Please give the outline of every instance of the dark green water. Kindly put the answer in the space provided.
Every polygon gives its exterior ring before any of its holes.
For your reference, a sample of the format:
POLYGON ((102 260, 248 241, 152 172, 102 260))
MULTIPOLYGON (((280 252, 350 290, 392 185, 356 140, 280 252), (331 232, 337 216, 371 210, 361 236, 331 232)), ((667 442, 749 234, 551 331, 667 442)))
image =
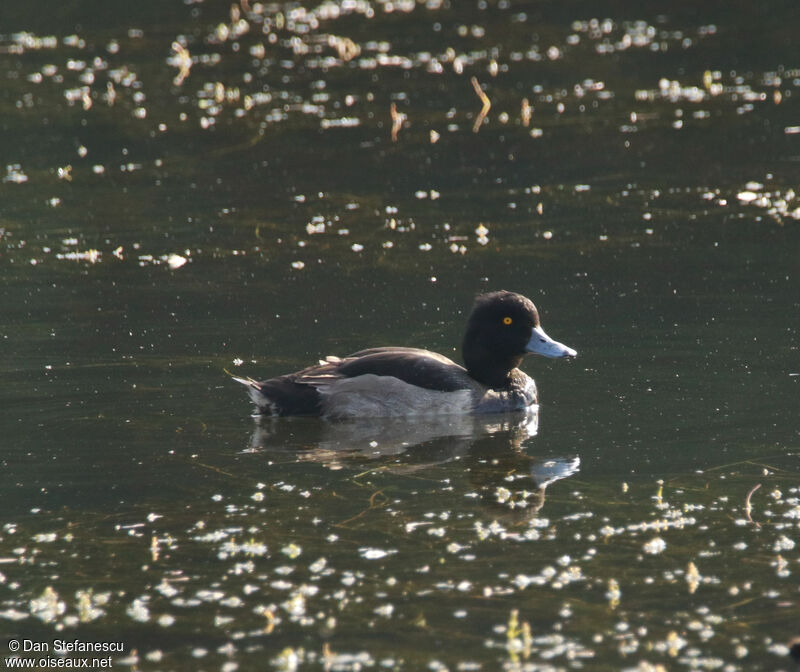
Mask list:
MULTIPOLYGON (((792 669, 787 643, 800 633, 800 490, 798 421, 800 270, 800 72, 794 4, 572 3, 244 3, 232 15, 230 2, 89 3, 3 8, 0 14, 0 117, 4 178, 0 186, 0 465, 0 647, 6 668, 13 641, 51 644, 50 652, 21 651, 44 670, 55 639, 121 643, 112 667, 147 670, 521 670, 792 669), (507 419, 330 423, 305 418, 254 424, 245 394, 224 372, 263 377, 293 371, 323 356, 390 344, 424 347, 454 356, 474 293, 499 288, 518 290, 537 302, 547 333, 580 351, 575 362, 526 361, 541 390, 538 431, 507 419), (481 104, 470 78, 476 77, 492 104, 477 127, 481 104), (406 118, 392 139, 391 105, 406 118)), ((100 661, 109 653, 71 653, 100 661)))

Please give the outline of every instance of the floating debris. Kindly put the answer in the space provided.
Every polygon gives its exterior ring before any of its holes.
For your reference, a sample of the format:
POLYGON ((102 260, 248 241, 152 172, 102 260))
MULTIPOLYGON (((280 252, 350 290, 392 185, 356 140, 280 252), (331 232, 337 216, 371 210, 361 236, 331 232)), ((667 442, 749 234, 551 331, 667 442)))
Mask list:
POLYGON ((29 605, 29 609, 31 614, 45 623, 51 623, 55 621, 66 612, 66 603, 60 599, 59 595, 51 586, 47 586, 39 596, 30 600, 29 605))
POLYGON ((662 553, 666 548, 666 543, 663 539, 659 537, 655 537, 643 546, 643 550, 648 554, 654 555, 662 553))
POLYGON ((28 181, 28 176, 24 173, 20 164, 8 164, 6 167, 6 174, 3 179, 4 183, 22 184, 28 181))
POLYGON ((474 89, 482 104, 482 107, 473 125, 473 132, 478 133, 488 114, 491 109, 491 102, 489 98, 483 90, 477 78, 473 76, 470 81, 474 89))
POLYGON ((403 126, 407 118, 405 114, 398 111, 395 101, 390 104, 391 130, 391 136, 392 142, 397 142, 399 133, 403 126))
POLYGON ((175 270, 183 266, 187 263, 188 259, 186 257, 173 253, 167 255, 164 259, 171 270, 175 270))
POLYGON ((190 73, 193 63, 192 58, 187 48, 179 42, 175 40, 172 44, 173 55, 167 59, 167 63, 172 66, 178 68, 178 72, 172 82, 177 86, 181 86, 190 73))

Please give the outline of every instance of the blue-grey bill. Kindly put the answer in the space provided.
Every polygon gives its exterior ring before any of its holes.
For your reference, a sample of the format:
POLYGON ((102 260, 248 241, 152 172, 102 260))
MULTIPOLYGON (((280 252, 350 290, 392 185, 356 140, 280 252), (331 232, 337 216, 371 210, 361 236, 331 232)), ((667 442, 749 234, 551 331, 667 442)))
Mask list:
POLYGON ((548 357, 552 358, 573 357, 578 354, 575 350, 550 338, 541 327, 534 328, 532 336, 526 347, 526 351, 548 357))

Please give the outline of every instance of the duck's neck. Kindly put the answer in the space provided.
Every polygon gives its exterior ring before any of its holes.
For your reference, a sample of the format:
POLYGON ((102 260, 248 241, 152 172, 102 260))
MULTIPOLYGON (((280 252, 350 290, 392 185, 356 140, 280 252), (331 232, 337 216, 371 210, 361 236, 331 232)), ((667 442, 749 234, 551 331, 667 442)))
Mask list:
POLYGON ((503 356, 486 348, 475 342, 465 339, 462 349, 462 354, 465 366, 470 376, 481 384, 493 389, 504 389, 510 387, 512 381, 511 372, 519 366, 523 359, 523 355, 503 356))

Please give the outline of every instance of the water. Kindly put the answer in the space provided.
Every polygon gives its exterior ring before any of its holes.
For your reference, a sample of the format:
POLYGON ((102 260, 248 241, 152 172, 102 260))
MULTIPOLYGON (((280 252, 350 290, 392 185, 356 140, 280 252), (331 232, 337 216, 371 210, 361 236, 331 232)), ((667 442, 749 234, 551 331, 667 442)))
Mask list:
POLYGON ((752 9, 715 4, 675 9, 657 4, 551 7, 530 3, 258 5, 145 3, 120 14, 89 1, 47 12, 4 8, 0 45, 5 170, 0 215, 3 464, 0 539, 0 631, 9 639, 51 645, 19 654, 40 661, 56 639, 122 643, 88 657, 142 670, 325 669, 469 670, 790 669, 788 646, 798 622, 798 262, 798 65, 790 3, 752 9), (224 372, 265 377, 297 369, 322 356, 389 344, 425 347, 455 357, 473 294, 500 287, 523 292, 538 304, 547 333, 581 353, 575 362, 527 360, 543 400, 537 418, 343 423, 298 419, 253 423, 245 394, 224 372), (469 78, 476 77, 492 106, 477 126, 482 104, 469 78))

